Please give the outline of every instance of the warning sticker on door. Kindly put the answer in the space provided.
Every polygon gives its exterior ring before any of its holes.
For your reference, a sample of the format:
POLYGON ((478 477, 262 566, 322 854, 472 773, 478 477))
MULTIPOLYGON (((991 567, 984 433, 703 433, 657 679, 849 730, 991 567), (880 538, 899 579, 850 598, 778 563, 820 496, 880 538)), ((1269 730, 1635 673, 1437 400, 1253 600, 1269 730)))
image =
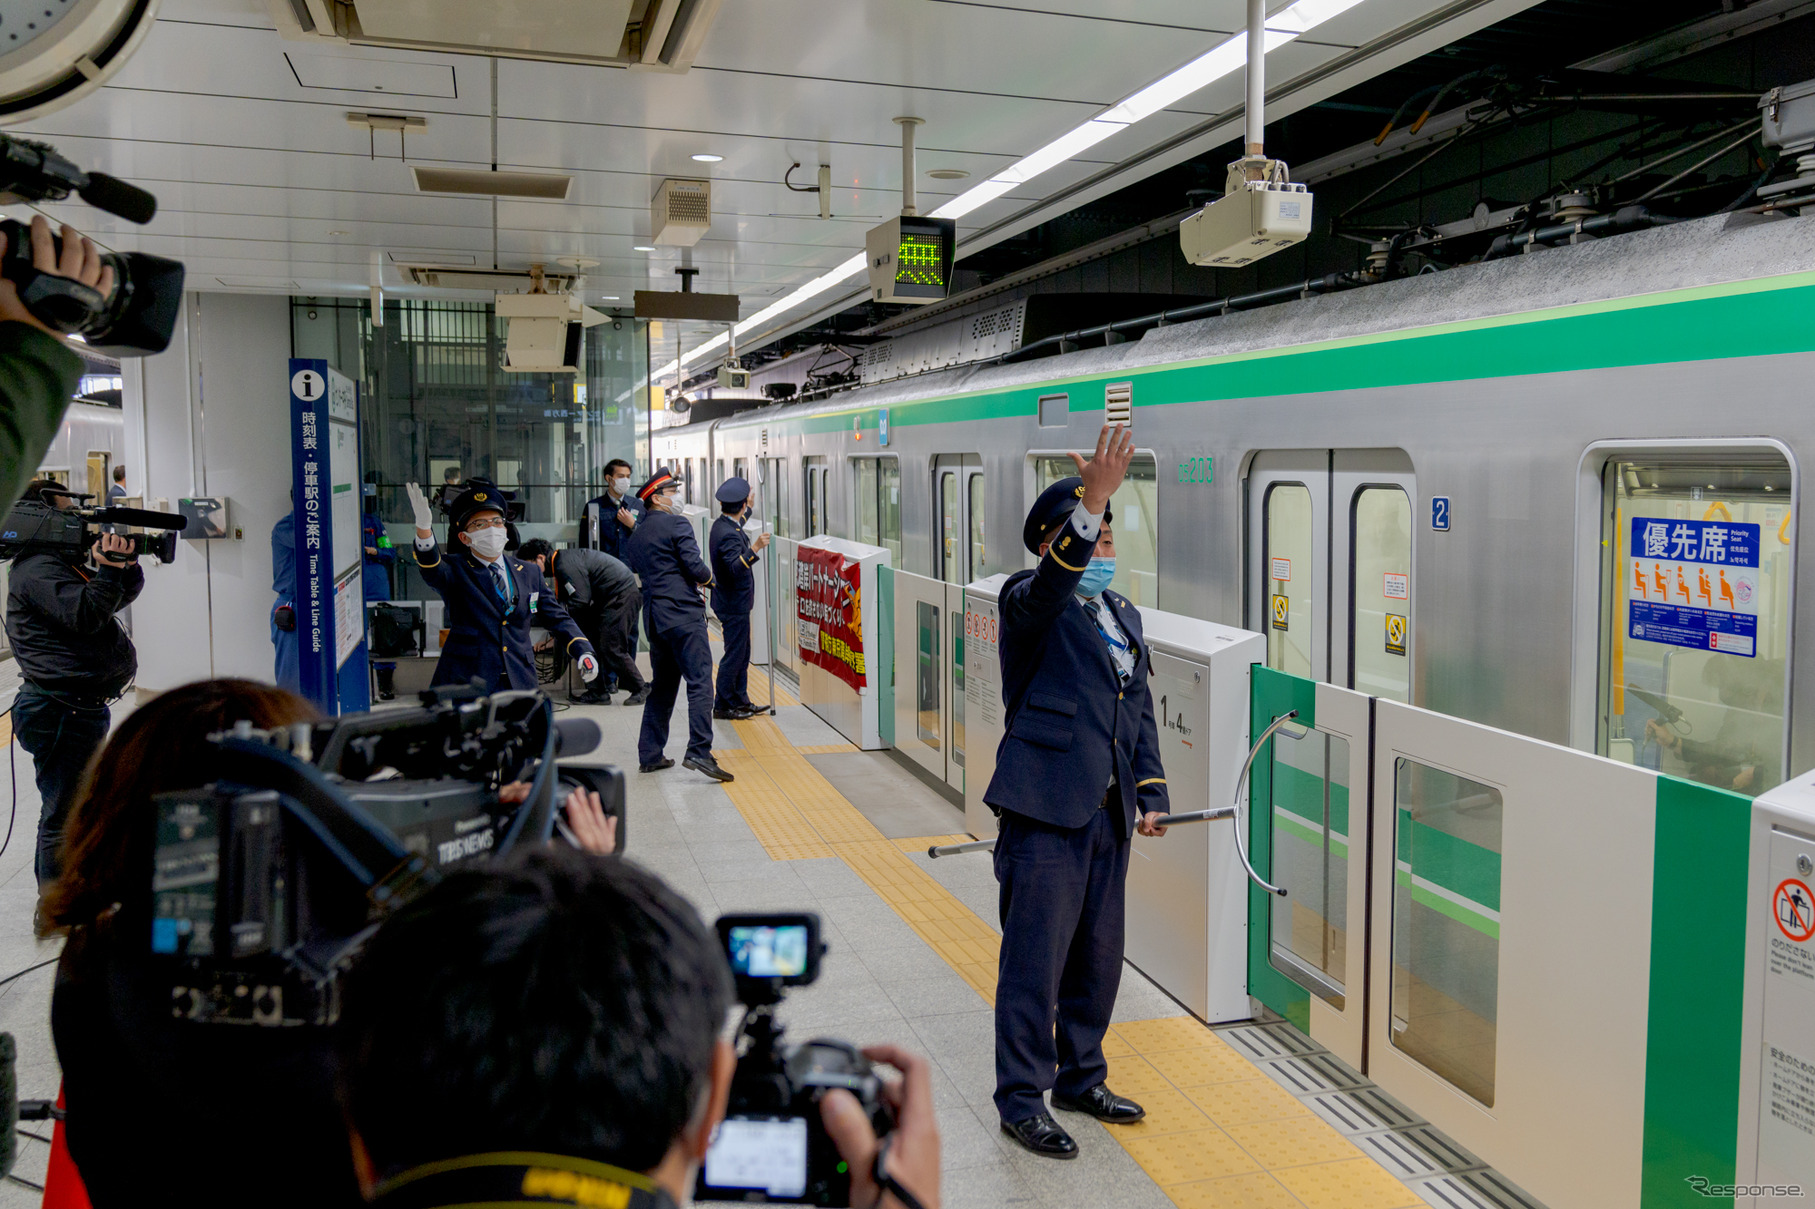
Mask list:
POLYGON ((1386 599, 1401 600, 1409 600, 1409 575, 1401 573, 1385 573, 1383 577, 1383 594, 1386 599))
POLYGON ((1631 638, 1755 658, 1760 577, 1760 525, 1634 516, 1625 576, 1631 638))
POLYGON ((1289 630, 1289 600, 1287 596, 1280 594, 1271 596, 1271 620, 1272 628, 1282 631, 1289 630))
POLYGON ((1392 614, 1385 614, 1385 649, 1387 653, 1402 655, 1406 654, 1407 619, 1403 616, 1392 614))
POLYGON ((1291 560, 1276 557, 1271 560, 1271 578, 1276 581, 1290 581, 1292 577, 1291 570, 1291 560))
POLYGON ((1798 879, 1790 878, 1778 885, 1774 894, 1773 913, 1778 927, 1788 939, 1803 944, 1815 936, 1815 896, 1808 885, 1798 879))

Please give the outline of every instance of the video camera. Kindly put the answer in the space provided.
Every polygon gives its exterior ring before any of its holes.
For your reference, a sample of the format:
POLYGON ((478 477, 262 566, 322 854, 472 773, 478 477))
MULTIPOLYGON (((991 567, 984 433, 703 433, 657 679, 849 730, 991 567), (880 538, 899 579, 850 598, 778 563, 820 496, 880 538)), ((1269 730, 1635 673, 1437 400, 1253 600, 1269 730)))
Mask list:
MULTIPOLYGON (((165 565, 175 561, 176 535, 186 529, 187 519, 181 515, 123 507, 80 507, 62 508, 42 500, 26 500, 16 504, 0 526, 0 560, 10 560, 27 554, 46 553, 74 560, 82 559, 107 525, 128 525, 161 530, 157 533, 122 534, 132 545, 130 557, 153 555, 165 565)), ((92 500, 94 496, 46 489, 41 494, 84 501, 92 500)))
MULTIPOLYGON (((137 356, 159 353, 167 347, 180 311, 185 270, 180 262, 146 253, 104 253, 101 260, 114 271, 115 287, 110 297, 71 279, 38 270, 34 265, 28 225, 9 219, 0 223, 7 240, 0 273, 15 284, 22 304, 44 324, 63 334, 79 334, 95 350, 114 356, 137 356)), ((154 195, 103 173, 85 173, 45 143, 0 134, 0 204, 65 200, 73 191, 93 206, 140 225, 155 217, 157 203, 154 195)))
POLYGON ((852 1175, 825 1130, 818 1102, 828 1089, 843 1088, 858 1098, 879 1136, 894 1129, 893 1114, 881 1096, 881 1082, 860 1050, 846 1042, 820 1037, 794 1047, 782 1046, 783 1029, 772 1016, 787 987, 815 982, 826 947, 820 936, 820 917, 813 913, 722 915, 715 924, 730 963, 737 997, 747 1008, 740 1030, 738 1059, 730 1090, 727 1113, 714 1136, 696 1185, 696 1198, 849 1206, 852 1175))
POLYGON ((551 703, 537 691, 484 694, 477 688, 447 687, 423 693, 421 706, 364 713, 272 731, 256 731, 246 723, 209 738, 219 746, 223 773, 211 784, 154 798, 150 951, 168 969, 173 1015, 190 1021, 269 1026, 329 1025, 339 1017, 339 980, 381 919, 434 883, 446 867, 546 842, 556 833, 558 803, 573 788, 596 790, 606 811, 618 818, 618 845, 624 845, 624 778, 618 768, 556 768, 556 757, 590 753, 600 740, 596 723, 555 720, 551 703), (520 805, 500 802, 499 789, 532 774, 531 790, 520 805))

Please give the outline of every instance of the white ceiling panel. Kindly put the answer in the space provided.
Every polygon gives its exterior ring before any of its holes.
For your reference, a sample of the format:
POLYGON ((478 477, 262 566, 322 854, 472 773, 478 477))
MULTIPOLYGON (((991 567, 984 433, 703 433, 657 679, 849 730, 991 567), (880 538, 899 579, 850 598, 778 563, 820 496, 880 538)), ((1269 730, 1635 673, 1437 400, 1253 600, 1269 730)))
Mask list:
MULTIPOLYGON (((692 254, 701 289, 738 292, 749 314, 860 250, 865 230, 900 205, 899 114, 920 116, 918 201, 924 213, 972 187, 1228 37, 1242 22, 1243 0, 742 0, 724 5, 692 71, 675 74, 283 40, 263 0, 166 0, 145 45, 109 85, 29 127, 78 163, 138 182, 161 196, 160 216, 141 229, 74 203, 49 207, 110 243, 185 259, 196 287, 358 293, 368 284, 372 253, 514 268, 568 254, 600 260, 587 277, 595 297, 674 287, 678 250, 631 251, 648 233, 648 200, 664 176, 712 179, 715 225, 692 254), (503 169, 570 172, 575 182, 564 204, 417 194, 411 164, 485 168, 494 161, 503 169), (407 139, 348 126, 347 111, 422 114, 428 126, 407 139), (813 185, 820 162, 833 167, 833 221, 818 220, 818 197, 785 189, 781 179, 796 161, 795 183, 813 185), (967 180, 936 183, 923 174, 934 166, 966 170, 967 180)), ((960 227, 980 247, 1230 137, 1212 118, 1240 105, 1239 71, 970 213, 960 227)), ((1486 0, 1467 12, 1447 0, 1363 0, 1343 16, 1268 57, 1269 81, 1286 85, 1364 43, 1445 9, 1447 20, 1391 54, 1345 64, 1327 93, 1528 5, 1533 0, 1486 0)))

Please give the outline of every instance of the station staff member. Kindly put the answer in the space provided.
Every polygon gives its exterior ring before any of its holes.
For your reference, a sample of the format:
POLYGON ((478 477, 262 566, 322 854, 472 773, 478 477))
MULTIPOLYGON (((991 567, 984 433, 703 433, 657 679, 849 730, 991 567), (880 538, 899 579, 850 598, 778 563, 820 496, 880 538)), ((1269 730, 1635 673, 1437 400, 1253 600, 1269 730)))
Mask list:
MULTIPOLYGON (((363 560, 362 581, 364 599, 367 605, 391 601, 391 569, 396 560, 396 550, 387 535, 385 524, 379 512, 377 483, 367 482, 362 487, 363 508, 362 525, 363 560)), ((397 665, 394 660, 373 659, 371 665, 376 675, 379 701, 389 701, 395 698, 395 672, 397 665)))
POLYGON ((749 512, 751 487, 743 477, 731 477, 720 486, 714 496, 721 504, 722 515, 714 520, 709 539, 713 577, 710 605, 720 622, 724 645, 717 677, 713 714, 717 718, 736 720, 753 716, 757 711, 746 691, 750 653, 750 616, 753 609, 755 588, 752 568, 771 539, 765 532, 752 543, 742 525, 749 512))
POLYGON ((627 561, 626 551, 633 532, 644 511, 644 504, 630 490, 632 470, 630 463, 621 459, 612 459, 606 466, 607 491, 587 503, 583 510, 579 526, 578 543, 581 547, 600 550, 622 561, 627 561))
POLYGON ((682 765, 723 782, 735 779, 712 757, 711 662, 705 615, 705 590, 714 582, 711 570, 701 558, 691 523, 676 511, 680 484, 668 470, 659 468, 637 493, 645 508, 626 549, 626 560, 641 579, 645 625, 653 674, 638 741, 639 770, 647 774, 674 766, 663 753, 680 681, 684 678, 688 689, 689 741, 682 765))
POLYGON ((532 624, 566 637, 568 652, 588 683, 599 675, 599 664, 589 642, 558 602, 536 566, 505 554, 506 532, 505 497, 493 484, 474 479, 449 503, 450 531, 457 535, 458 546, 444 556, 432 533, 430 505, 419 484, 406 484, 416 526, 415 558, 424 579, 445 601, 450 635, 439 656, 433 685, 468 684, 477 676, 489 691, 535 689, 538 685, 530 634, 532 624))
POLYGON ((1148 677, 1151 660, 1136 607, 1106 588, 1115 570, 1109 499, 1126 475, 1134 447, 1129 429, 1104 426, 1089 464, 1074 454, 1081 476, 1059 480, 1039 496, 1024 525, 1024 545, 1040 558, 1038 567, 1011 575, 1000 596, 1000 653, 1007 728, 984 800, 1000 817, 994 857, 1003 934, 995 1009, 997 1088, 994 1098, 1005 1132, 1034 1154, 1061 1159, 1076 1157, 1077 1144, 1048 1111, 1042 1094, 1051 1089, 1053 1106, 1118 1125, 1143 1119, 1142 1107, 1109 1091, 1102 1043, 1119 987, 1124 949, 1124 895, 1132 833, 1163 835, 1155 820, 1169 810, 1148 677))

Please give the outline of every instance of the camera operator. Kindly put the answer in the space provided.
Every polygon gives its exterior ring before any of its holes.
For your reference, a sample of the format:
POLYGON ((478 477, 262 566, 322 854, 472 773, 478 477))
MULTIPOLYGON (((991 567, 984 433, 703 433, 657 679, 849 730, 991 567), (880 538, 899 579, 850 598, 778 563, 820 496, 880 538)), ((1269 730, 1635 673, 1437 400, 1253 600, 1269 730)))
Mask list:
MULTIPOLYGON (((227 679, 185 685, 162 694, 124 719, 99 757, 66 826, 62 876, 43 895, 40 918, 46 934, 67 933, 51 1009, 52 1031, 64 1079, 69 1147, 95 1209, 145 1205, 178 1190, 191 1209, 239 1209, 248 1203, 298 1209, 332 1209, 361 1203, 334 1089, 332 1031, 321 1027, 276 1028, 198 1023, 172 1018, 170 977, 149 947, 154 797, 218 779, 222 750, 206 738, 243 721, 263 731, 317 720, 311 705, 289 692, 252 681, 227 679)), ((615 820, 603 814, 598 795, 575 791, 564 804, 569 829, 588 852, 609 853, 615 844, 615 820)), ((505 785, 501 800, 524 801, 529 785, 505 785)))
MULTIPOLYGON (((145 579, 127 536, 105 532, 79 560, 48 553, 29 553, 13 561, 4 625, 24 680, 12 703, 14 732, 33 759, 41 803, 35 870, 40 889, 57 877, 60 836, 82 772, 111 725, 109 705, 123 693, 137 672, 135 648, 116 615, 139 595, 145 579)), ((28 486, 26 499, 67 508, 74 498, 51 480, 38 480, 28 486)))
MULTIPOLYGON (((690 1201, 694 1178, 725 1109, 736 1058, 721 1034, 732 991, 725 952, 685 899, 635 864, 552 849, 522 859, 459 869, 381 926, 347 981, 342 1020, 343 1097, 360 1184, 379 1206, 553 1203, 669 1209, 690 1201)), ((882 1163, 884 1174, 927 1209, 939 1207, 939 1145, 926 1060, 887 1046, 864 1052, 904 1072, 884 1093, 899 1120, 882 1163)), ((821 1102, 827 1132, 852 1173, 852 1205, 912 1209, 892 1192, 881 1196, 874 1175, 880 1143, 851 1093, 834 1089, 821 1102)))
MULTIPOLYGON (((83 362, 52 329, 26 309, 12 280, 0 275, 0 402, 8 421, 0 426, 0 508, 10 508, 49 448, 82 375, 83 362)), ((49 223, 41 214, 31 220, 32 261, 40 272, 73 279, 108 296, 114 290, 113 268, 103 265, 95 245, 66 224, 63 228, 60 255, 49 223)), ((0 255, 5 252, 5 236, 0 234, 0 255)))

